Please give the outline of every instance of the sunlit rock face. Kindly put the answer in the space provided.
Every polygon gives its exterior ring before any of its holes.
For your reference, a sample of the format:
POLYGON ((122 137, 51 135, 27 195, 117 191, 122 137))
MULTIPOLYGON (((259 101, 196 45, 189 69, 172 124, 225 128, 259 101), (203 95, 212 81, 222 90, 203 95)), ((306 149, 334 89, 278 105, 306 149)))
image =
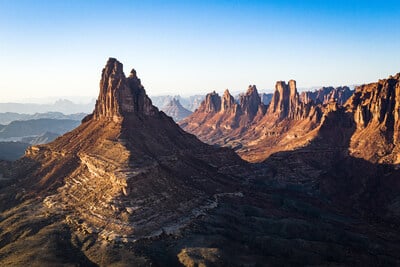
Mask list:
POLYGON ((400 163, 399 153, 400 113, 400 73, 387 79, 380 80, 377 82, 364 85, 357 87, 353 96, 347 101, 346 105, 349 110, 354 113, 354 118, 357 128, 352 139, 350 150, 354 156, 363 158, 373 162, 392 163, 400 163))
MULTIPOLYGON (((129 77, 125 77, 122 64, 111 57, 102 72, 99 95, 93 114, 87 116, 79 127, 49 144, 30 148, 23 160, 38 163, 38 167, 31 173, 31 186, 44 197, 43 204, 51 212, 64 214, 69 224, 76 228, 89 233, 96 233, 101 239, 128 242, 147 237, 157 236, 166 232, 175 233, 198 216, 206 214, 208 210, 215 208, 218 194, 231 193, 237 180, 233 174, 234 169, 245 164, 233 151, 215 148, 201 142, 194 136, 186 133, 169 117, 153 106, 134 70, 130 73, 129 77)), ((221 100, 210 95, 208 110, 221 109, 221 100)))
POLYGON ((222 140, 250 160, 262 162, 249 164, 241 160, 232 150, 206 145, 177 126, 172 119, 152 106, 134 72, 127 79, 119 62, 110 58, 103 73, 99 97, 94 113, 86 117, 79 127, 48 144, 30 147, 23 158, 14 163, 0 164, 0 251, 0 266, 182 266, 206 265, 215 266, 255 266, 310 265, 368 266, 372 262, 377 265, 397 266, 400 262, 398 239, 400 216, 398 170, 394 164, 379 164, 353 156, 349 150, 353 134, 364 131, 376 122, 380 133, 393 129, 393 140, 397 140, 398 111, 398 78, 389 78, 387 84, 368 91, 364 90, 345 107, 334 101, 324 104, 300 102, 294 81, 278 84, 272 111, 261 103, 253 86, 236 102, 227 90, 222 97, 212 93, 196 117, 198 125, 211 136, 221 132, 222 140), (382 97, 372 98, 371 102, 382 102, 374 112, 357 115, 352 111, 368 106, 370 96, 386 91, 382 97), (228 132, 241 139, 227 139, 228 132))
POLYGON ((102 75, 100 83, 100 91, 93 115, 94 119, 108 118, 117 121, 130 114, 136 113, 139 114, 152 115, 156 114, 157 110, 152 104, 150 98, 147 96, 139 78, 138 78, 134 69, 130 73, 129 77, 125 77, 123 70, 123 65, 114 58, 110 58, 107 63, 102 72, 102 75))
MULTIPOLYGON (((226 88, 222 97, 214 92, 208 94, 197 110, 188 117, 178 123, 184 130, 194 134, 204 142, 211 144, 225 145, 227 139, 234 139, 241 136, 244 132, 250 129, 251 125, 260 120, 264 115, 267 107, 262 103, 259 94, 255 85, 250 85, 245 93, 240 95, 237 102, 226 88)), ((231 145, 233 148, 235 145, 231 145)))
POLYGON ((323 87, 315 91, 310 91, 302 92, 300 95, 301 102, 308 103, 312 101, 317 104, 327 104, 334 101, 340 105, 344 105, 345 102, 351 97, 354 92, 353 90, 350 90, 350 88, 346 86, 342 86, 344 87, 323 87))

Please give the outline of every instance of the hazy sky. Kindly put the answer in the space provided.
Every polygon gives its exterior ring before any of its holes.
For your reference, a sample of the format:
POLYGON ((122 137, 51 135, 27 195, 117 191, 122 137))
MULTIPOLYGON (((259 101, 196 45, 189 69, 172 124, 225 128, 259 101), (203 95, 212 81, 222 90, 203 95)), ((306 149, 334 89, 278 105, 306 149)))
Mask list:
POLYGON ((46 1, 0 0, 0 102, 34 97, 59 96, 97 96, 101 70, 109 57, 117 57, 124 65, 125 74, 134 66, 149 95, 166 94, 181 94, 186 95, 226 89, 245 90, 249 84, 256 84, 259 89, 273 89, 277 80, 296 79, 299 87, 353 84, 373 81, 400 72, 400 1, 339 0, 329 1, 308 0, 300 1, 279 0, 273 1, 148 1, 122 1, 58 0, 46 1))

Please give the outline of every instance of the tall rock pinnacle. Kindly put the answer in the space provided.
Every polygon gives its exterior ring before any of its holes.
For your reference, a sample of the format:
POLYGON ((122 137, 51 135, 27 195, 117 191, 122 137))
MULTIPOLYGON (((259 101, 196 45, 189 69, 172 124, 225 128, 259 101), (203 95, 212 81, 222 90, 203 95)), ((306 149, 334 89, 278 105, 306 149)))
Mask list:
POLYGON ((221 108, 221 97, 214 91, 211 93, 207 94, 205 99, 202 103, 199 108, 199 110, 210 113, 211 112, 219 112, 221 108))
POLYGON ((152 104, 150 99, 146 94, 139 78, 137 78, 136 71, 133 69, 127 79, 123 71, 123 65, 117 60, 110 57, 102 72, 102 75, 100 83, 100 92, 93 115, 94 119, 111 119, 115 121, 122 120, 125 116, 129 116, 133 114, 140 114, 151 115, 156 113, 157 109, 152 104))
POLYGON ((289 118, 293 119, 296 115, 296 110, 300 102, 299 97, 296 86, 296 81, 290 80, 287 85, 284 81, 278 81, 276 84, 276 88, 268 112, 270 114, 274 114, 280 119, 289 118))
POLYGON ((248 88, 247 92, 243 95, 240 96, 240 105, 242 112, 246 113, 247 114, 252 118, 257 114, 259 107, 261 103, 261 99, 258 93, 257 89, 255 85, 250 85, 248 88))
POLYGON ((221 111, 223 112, 227 111, 226 112, 232 111, 232 112, 236 111, 236 105, 234 97, 231 95, 228 89, 226 89, 221 100, 221 111))

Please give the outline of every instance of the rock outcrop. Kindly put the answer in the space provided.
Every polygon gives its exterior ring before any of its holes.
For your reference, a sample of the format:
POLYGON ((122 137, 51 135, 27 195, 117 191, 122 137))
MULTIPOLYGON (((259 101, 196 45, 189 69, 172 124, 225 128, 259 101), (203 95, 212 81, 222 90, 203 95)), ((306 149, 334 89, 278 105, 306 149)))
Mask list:
POLYGON ((268 114, 274 115, 279 120, 286 118, 294 118, 296 114, 297 107, 299 103, 299 96, 297 92, 296 86, 296 82, 294 80, 290 80, 287 85, 284 81, 278 81, 276 84, 276 88, 270 105, 268 110, 268 114))
POLYGON ((228 89, 227 88, 224 92, 224 93, 221 100, 221 111, 224 112, 236 112, 237 110, 237 106, 234 98, 230 93, 228 89))
POLYGON ((298 93, 296 85, 296 81, 290 80, 287 85, 284 81, 278 81, 276 84, 276 88, 270 105, 267 112, 269 117, 275 118, 277 122, 286 119, 295 120, 307 118, 313 111, 313 105, 310 103, 305 103, 301 101, 298 93))
MULTIPOLYGON (((79 127, 60 137, 50 144, 31 147, 21 162, 33 162, 37 164, 30 172, 28 177, 20 178, 33 194, 42 197, 44 207, 51 213, 60 213, 65 217, 72 228, 92 233, 97 233, 99 238, 105 240, 129 242, 143 238, 160 235, 164 232, 177 232, 193 219, 216 206, 214 195, 235 190, 228 185, 236 179, 228 169, 232 165, 239 166, 244 163, 231 150, 215 148, 202 143, 195 137, 182 131, 170 118, 153 106, 134 70, 130 73, 129 77, 125 77, 121 63, 111 57, 103 70, 100 85, 100 93, 93 113, 85 118, 79 127), (231 163, 222 163, 228 159, 231 163)), ((212 96, 207 108, 220 110, 220 101, 217 97, 212 96)))
POLYGON ((263 266, 266 262, 273 266, 296 265, 321 265, 356 266, 381 265, 396 266, 400 265, 399 244, 400 201, 398 196, 400 171, 393 166, 374 163, 349 155, 348 146, 354 130, 363 132, 376 122, 381 133, 393 126, 393 141, 398 139, 398 76, 361 89, 346 108, 332 102, 327 104, 319 121, 301 111, 306 105, 297 102, 298 96, 293 83, 288 83, 293 89, 288 97, 277 98, 275 112, 265 113, 261 103, 256 111, 255 106, 258 102, 256 89, 252 87, 238 105, 227 90, 222 98, 215 94, 210 95, 200 114, 211 127, 214 134, 220 131, 224 134, 235 132, 242 137, 248 134, 247 155, 258 153, 260 159, 272 151, 277 152, 258 164, 249 164, 241 160, 232 150, 207 145, 180 129, 172 119, 152 106, 135 73, 126 78, 122 70, 122 64, 111 58, 103 73, 99 98, 94 113, 84 119, 80 126, 50 143, 29 148, 23 158, 14 163, 0 162, 0 266, 192 266, 196 265, 235 266, 263 266), (359 108, 364 108, 362 117, 354 117, 353 111, 359 108))
POLYGON ((250 85, 246 93, 242 95, 240 95, 239 100, 241 111, 248 117, 249 121, 252 121, 255 116, 256 116, 258 112, 262 113, 266 112, 265 111, 264 105, 261 103, 261 99, 259 95, 255 85, 250 85))
POLYGON ((239 96, 239 105, 226 90, 222 99, 215 93, 207 95, 206 99, 198 110, 184 120, 180 122, 180 126, 185 130, 195 135, 205 142, 234 148, 245 160, 258 161, 265 159, 271 153, 284 147, 291 149, 305 144, 311 138, 301 138, 317 128, 321 120, 323 112, 321 108, 313 103, 304 103, 300 100, 295 81, 291 80, 287 84, 283 81, 278 81, 271 102, 268 107, 262 103, 261 98, 255 85, 250 85, 246 93, 239 96), (296 145, 288 145, 289 140, 297 139, 296 145), (220 108, 215 104, 221 102, 220 108))
MULTIPOLYGON (((265 112, 266 108, 262 102, 255 85, 250 85, 246 93, 239 96, 239 100, 237 102, 227 88, 221 98, 216 92, 208 94, 198 109, 191 115, 185 119, 179 122, 180 126, 185 130, 196 135, 204 142, 212 144, 218 144, 222 145, 226 143, 226 139, 234 139, 248 130, 251 126, 262 118, 265 112)), ((236 147, 233 143, 230 147, 236 147)))
POLYGON ((171 101, 161 109, 164 112, 169 116, 173 118, 176 122, 181 120, 189 116, 192 112, 183 107, 178 99, 174 98, 171 101))
POLYGON ((206 95, 205 99, 199 107, 198 109, 200 113, 201 112, 211 113, 213 112, 215 113, 220 111, 221 107, 221 98, 214 90, 213 92, 206 95))
POLYGON ((100 83, 100 91, 93 114, 93 118, 97 120, 105 118, 117 121, 125 117, 135 113, 139 114, 152 115, 156 114, 158 111, 152 104, 151 100, 146 94, 141 82, 138 78, 134 69, 130 73, 129 77, 125 77, 122 64, 113 58, 110 58, 102 72, 102 77, 100 83))
POLYGON ((344 105, 345 102, 351 97, 354 92, 355 91, 350 90, 350 88, 346 86, 342 86, 344 87, 323 87, 317 90, 312 92, 310 91, 303 92, 300 94, 300 98, 302 102, 306 103, 306 104, 311 102, 312 101, 316 104, 327 104, 330 102, 335 102, 339 104, 340 105, 344 105))
POLYGON ((399 144, 400 122, 400 73, 387 79, 379 80, 378 82, 364 85, 357 87, 354 94, 348 101, 346 105, 349 110, 354 113, 354 118, 357 128, 353 136, 350 149, 353 155, 359 157, 375 162, 395 163, 400 164, 399 144))

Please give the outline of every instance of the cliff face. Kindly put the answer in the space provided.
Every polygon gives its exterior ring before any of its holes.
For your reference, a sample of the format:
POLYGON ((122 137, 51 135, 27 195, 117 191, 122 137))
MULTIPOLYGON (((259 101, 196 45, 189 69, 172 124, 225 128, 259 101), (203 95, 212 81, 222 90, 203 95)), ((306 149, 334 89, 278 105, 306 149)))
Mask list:
POLYGON ((276 116, 278 120, 286 118, 294 118, 296 114, 297 107, 299 103, 299 98, 296 87, 296 82, 291 79, 287 85, 284 81, 278 81, 276 84, 276 88, 270 105, 268 110, 268 114, 276 116))
POLYGON ((347 108, 354 113, 354 120, 357 126, 356 132, 352 138, 351 149, 352 154, 375 162, 390 162, 400 163, 400 158, 398 154, 399 148, 399 142, 400 122, 399 118, 400 110, 400 73, 387 79, 379 80, 378 82, 364 85, 357 87, 354 94, 346 104, 347 108))
POLYGON ((210 113, 215 112, 219 112, 221 108, 221 98, 214 90, 214 92, 207 94, 205 99, 201 104, 198 109, 201 112, 210 113))
MULTIPOLYGON (((161 235, 165 226, 177 232, 188 223, 214 206, 214 194, 231 191, 229 183, 219 184, 225 179, 235 184, 236 178, 222 169, 232 164, 245 164, 232 151, 209 146, 181 130, 170 117, 159 111, 152 105, 134 70, 127 79, 123 73, 122 64, 115 59, 109 59, 102 73, 100 84, 100 93, 93 114, 85 118, 80 126, 49 144, 31 147, 21 161, 21 165, 35 163, 27 177, 21 178, 33 194, 41 198, 45 209, 51 213, 61 212, 73 229, 82 227, 83 231, 95 232, 101 240, 130 242, 142 238, 161 235)), ((207 110, 220 109, 218 97, 211 96, 207 110)))
POLYGON ((267 116, 274 118, 277 122, 281 121, 285 119, 293 120, 297 120, 306 118, 315 110, 312 110, 313 106, 311 103, 305 103, 301 101, 298 93, 296 85, 296 81, 290 80, 287 85, 284 81, 278 81, 276 84, 276 88, 270 105, 267 112, 267 116))
POLYGON ((221 98, 216 92, 208 94, 198 109, 190 116, 178 123, 184 130, 196 135, 198 137, 203 141, 207 143, 223 145, 227 137, 232 139, 242 134, 253 124, 261 119, 265 112, 266 107, 262 102, 255 85, 250 85, 246 93, 239 96, 239 104, 235 101, 234 97, 230 94, 229 90, 226 90, 221 98))
POLYGON ((212 93, 197 115, 204 116, 201 126, 214 134, 222 132, 226 142, 233 142, 225 134, 235 132, 239 142, 237 150, 257 161, 269 159, 258 164, 247 164, 229 149, 209 146, 183 131, 167 116, 152 106, 135 73, 126 79, 119 62, 111 58, 103 74, 99 97, 94 113, 84 119, 79 127, 48 144, 31 147, 23 158, 13 164, 0 162, 0 266, 176 266, 180 264, 187 266, 214 266, 277 265, 314 265, 367 266, 371 264, 395 266, 400 265, 399 242, 400 201, 398 196, 400 171, 393 166, 375 164, 348 154, 348 143, 354 132, 383 134, 385 142, 398 139, 399 95, 398 76, 363 87, 346 108, 332 101, 323 107, 321 118, 314 121, 319 106, 300 104, 293 82, 289 83, 289 94, 285 94, 282 84, 278 87, 273 110, 266 113, 262 104, 255 108, 258 101, 255 87, 250 87, 238 105, 227 90, 222 98, 212 93), (352 112, 358 109, 364 110, 361 117, 352 112), (301 111, 310 106, 310 111, 301 111))
POLYGON ((336 87, 338 88, 330 87, 323 87, 317 90, 312 92, 310 91, 303 92, 300 94, 300 98, 302 102, 306 103, 310 103, 312 101, 316 104, 327 104, 334 101, 340 105, 344 105, 345 102, 351 97, 354 92, 348 87, 346 86, 342 86, 344 87, 336 87))
POLYGON ((257 89, 255 85, 250 85, 246 93, 242 95, 240 95, 239 100, 240 106, 242 113, 246 114, 248 117, 250 121, 256 116, 258 112, 265 112, 264 107, 264 105, 262 105, 261 99, 258 93, 257 89))
POLYGON ((93 118, 98 120, 104 118, 111 119, 116 121, 120 120, 125 116, 135 113, 139 114, 152 115, 156 114, 158 111, 152 104, 151 100, 146 94, 140 80, 137 77, 136 72, 133 68, 128 78, 126 78, 123 72, 123 65, 114 58, 110 58, 102 72, 100 84, 100 91, 93 114, 93 118))
POLYGON ((230 93, 228 89, 227 88, 224 92, 224 93, 221 100, 221 110, 222 112, 233 113, 237 112, 237 105, 234 98, 230 93))
POLYGON ((316 136, 316 130, 319 126, 323 115, 323 111, 320 106, 316 105, 312 102, 308 103, 303 103, 300 99, 296 85, 296 81, 290 80, 287 84, 283 81, 278 81, 270 104, 267 109, 265 115, 252 125, 250 129, 234 142, 240 142, 241 146, 237 151, 240 156, 249 161, 261 161, 265 159, 274 152, 281 151, 291 150, 305 145, 316 136))
POLYGON ((250 85, 245 93, 239 96, 239 104, 235 103, 234 98, 226 90, 222 99, 215 93, 209 94, 198 110, 184 120, 180 122, 180 126, 185 130, 194 134, 205 142, 235 148, 238 153, 247 160, 257 161, 266 157, 265 152, 272 153, 282 139, 289 138, 294 135, 298 139, 314 129, 319 125, 323 112, 320 107, 312 103, 305 103, 301 102, 297 91, 296 83, 293 79, 286 84, 284 81, 278 81, 268 109, 263 103, 255 85, 250 85), (246 157, 251 150, 252 157, 246 157), (271 149, 271 144, 274 144, 274 149, 271 149), (221 102, 221 107, 216 106, 221 102), (262 149, 263 153, 259 153, 262 149))

